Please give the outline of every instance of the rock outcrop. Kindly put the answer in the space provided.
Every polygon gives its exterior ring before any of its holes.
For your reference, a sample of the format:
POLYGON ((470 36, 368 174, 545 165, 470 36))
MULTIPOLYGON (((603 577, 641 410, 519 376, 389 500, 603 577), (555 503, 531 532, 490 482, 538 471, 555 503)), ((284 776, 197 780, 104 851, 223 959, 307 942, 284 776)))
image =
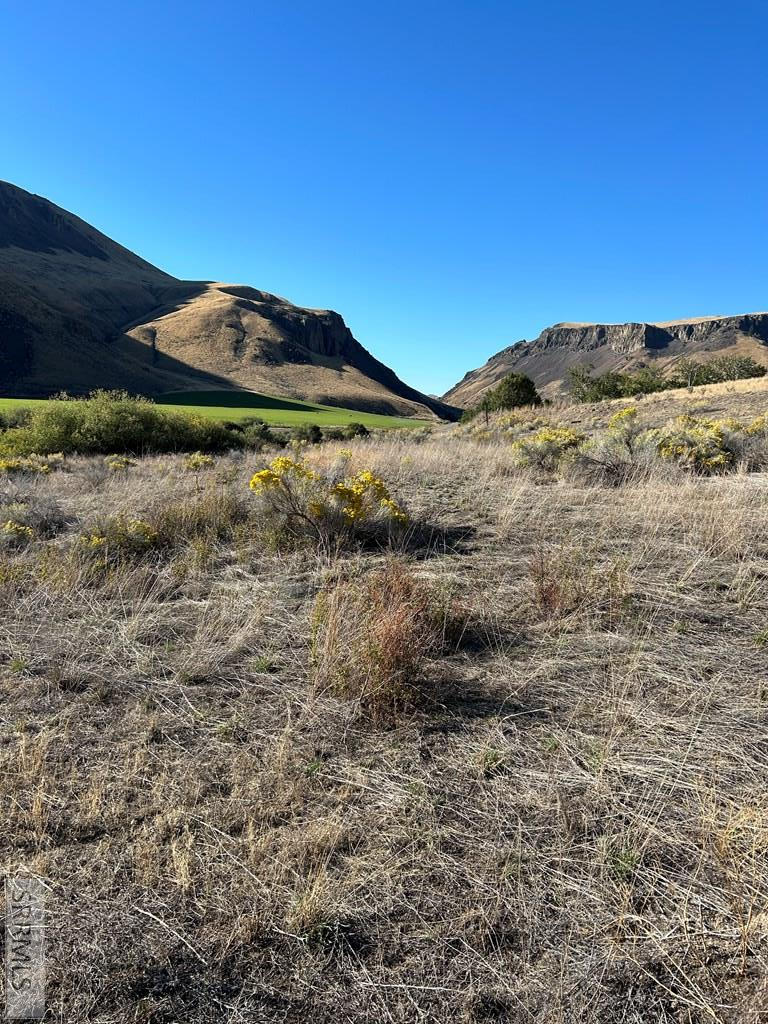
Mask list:
POLYGON ((722 317, 706 317, 658 323, 597 324, 561 323, 545 329, 535 340, 519 342, 502 350, 477 369, 470 372, 444 396, 444 400, 463 407, 475 404, 485 391, 511 372, 526 373, 546 396, 553 397, 564 390, 568 368, 590 362, 598 372, 628 369, 653 362, 666 366, 685 356, 705 359, 728 353, 748 354, 768 366, 768 312, 722 317))

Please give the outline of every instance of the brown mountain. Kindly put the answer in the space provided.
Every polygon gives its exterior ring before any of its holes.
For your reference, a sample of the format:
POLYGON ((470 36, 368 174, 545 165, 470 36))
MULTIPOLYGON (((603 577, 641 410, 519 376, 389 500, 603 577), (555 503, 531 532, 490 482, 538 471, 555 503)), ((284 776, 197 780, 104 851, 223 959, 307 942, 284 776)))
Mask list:
POLYGON ((671 365, 682 357, 694 357, 703 361, 719 355, 736 354, 748 355, 768 366, 768 312, 725 317, 705 317, 658 323, 596 324, 560 323, 546 329, 534 341, 522 341, 502 350, 477 369, 470 372, 442 397, 445 401, 464 407, 476 404, 485 391, 511 372, 523 373, 531 377, 545 396, 554 397, 566 390, 567 372, 570 367, 590 363, 601 373, 611 370, 623 371, 647 364, 671 365))
POLYGON ((300 308, 274 295, 245 286, 176 279, 143 260, 70 213, 9 183, 0 182, 0 395, 32 397, 62 390, 80 394, 97 387, 118 387, 150 395, 175 390, 243 388, 334 405, 408 416, 452 418, 455 410, 411 388, 357 342, 337 312, 300 308))

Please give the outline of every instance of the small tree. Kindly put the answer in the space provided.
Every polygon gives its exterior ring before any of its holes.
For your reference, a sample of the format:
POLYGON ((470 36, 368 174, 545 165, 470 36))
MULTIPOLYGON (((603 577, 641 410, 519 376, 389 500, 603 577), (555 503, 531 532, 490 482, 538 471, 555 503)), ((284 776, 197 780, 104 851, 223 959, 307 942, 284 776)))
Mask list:
POLYGON ((766 367, 758 363, 750 356, 734 356, 721 356, 711 361, 708 366, 716 381, 730 381, 734 380, 761 377, 766 375, 766 367))
POLYGON ((568 376, 571 394, 577 402, 592 402, 600 399, 599 388, 597 384, 597 378, 593 377, 593 364, 587 364, 573 366, 568 369, 568 376))
POLYGON ((502 379, 486 396, 490 403, 490 409, 511 409, 523 406, 541 404, 541 398, 533 381, 528 376, 518 373, 511 373, 502 379))
POLYGON ((703 365, 695 360, 688 358, 683 358, 674 365, 670 378, 670 382, 679 387, 686 387, 691 393, 695 387, 708 382, 707 378, 707 374, 703 365))
POLYGON ((479 408, 484 415, 486 428, 489 424, 489 414, 494 408, 490 393, 487 393, 481 401, 479 408))

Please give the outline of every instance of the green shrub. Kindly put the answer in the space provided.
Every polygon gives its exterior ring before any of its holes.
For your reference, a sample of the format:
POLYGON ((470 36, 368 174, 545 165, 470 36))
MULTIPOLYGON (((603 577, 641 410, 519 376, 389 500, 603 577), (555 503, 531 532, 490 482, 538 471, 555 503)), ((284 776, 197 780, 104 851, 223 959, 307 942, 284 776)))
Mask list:
POLYGON ((133 397, 123 392, 97 391, 87 398, 53 401, 34 408, 26 425, 6 430, 0 437, 0 455, 21 456, 52 451, 65 453, 94 454, 137 454, 195 450, 208 451, 222 451, 243 446, 242 433, 226 429, 223 424, 192 415, 160 408, 148 399, 133 397))
POLYGON ((461 417, 461 422, 465 423, 470 421, 481 413, 487 414, 500 410, 508 410, 528 406, 536 406, 541 405, 542 401, 533 381, 526 374, 512 373, 502 379, 496 386, 485 393, 481 402, 475 407, 465 410, 461 417))
POLYGON ((258 451, 262 449, 265 445, 278 443, 278 439, 267 424, 262 420, 255 417, 248 417, 240 422, 238 429, 240 430, 244 446, 249 449, 258 451))
POLYGON ((14 428, 21 427, 28 425, 31 415, 31 407, 15 407, 7 410, 0 410, 0 432, 14 428))
POLYGON ((578 402, 592 402, 621 397, 626 394, 626 382, 625 375, 613 372, 597 376, 593 375, 591 364, 568 368, 568 373, 571 395, 578 402))
POLYGON ((323 438, 323 432, 317 424, 302 424, 293 428, 291 432, 291 439, 295 441, 304 441, 310 444, 318 444, 322 442, 323 438))
POLYGON ((343 433, 344 439, 352 439, 356 437, 365 437, 369 436, 369 430, 364 424, 357 422, 352 422, 343 427, 343 433))

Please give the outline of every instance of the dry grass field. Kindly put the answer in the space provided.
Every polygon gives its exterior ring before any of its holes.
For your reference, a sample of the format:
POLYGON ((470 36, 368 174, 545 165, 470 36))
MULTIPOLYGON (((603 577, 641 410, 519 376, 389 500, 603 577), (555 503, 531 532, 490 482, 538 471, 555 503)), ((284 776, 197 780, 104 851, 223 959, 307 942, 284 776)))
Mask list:
POLYGON ((699 386, 692 389, 677 389, 649 394, 639 398, 613 400, 581 404, 571 404, 566 401, 554 402, 550 409, 552 415, 572 425, 592 429, 604 427, 610 418, 617 410, 630 405, 637 407, 642 424, 658 428, 671 418, 686 414, 715 418, 736 417, 748 420, 763 414, 768 406, 768 376, 699 386))
MULTIPOLYGON (((369 543, 340 550, 278 544, 264 531, 248 481, 270 455, 225 456, 190 471, 181 456, 154 457, 111 472, 100 458, 71 458, 48 474, 7 476, 0 483, 0 519, 27 517, 32 534, 8 533, 0 562, 0 684, 4 870, 29 867, 50 884, 48 1020, 60 1022, 316 1022, 758 1023, 768 1019, 768 537, 768 480, 761 473, 698 477, 670 465, 617 487, 520 471, 507 442, 477 443, 460 431, 350 442, 352 471, 372 469, 409 513, 409 523, 388 547, 369 543), (132 534, 132 543, 101 542, 110 514, 132 534)), ((307 450, 306 464, 323 469, 336 459, 334 444, 307 450)))

